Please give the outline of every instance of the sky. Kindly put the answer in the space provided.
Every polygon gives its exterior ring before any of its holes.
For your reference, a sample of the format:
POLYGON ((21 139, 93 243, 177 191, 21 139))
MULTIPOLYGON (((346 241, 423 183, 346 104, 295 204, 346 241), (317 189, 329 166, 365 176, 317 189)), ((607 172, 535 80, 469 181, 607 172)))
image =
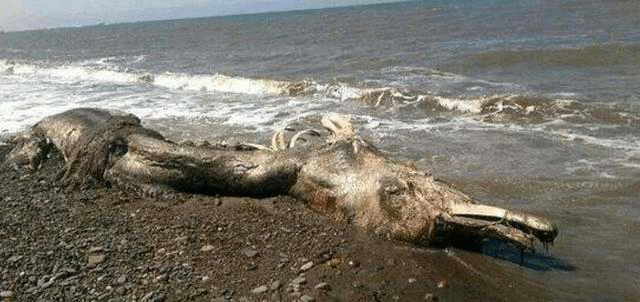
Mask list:
POLYGON ((225 15, 256 13, 275 11, 310 9, 391 2, 399 0, 0 0, 0 31, 14 31, 63 27, 74 27, 107 23, 105 24, 157 20, 190 18, 225 15))

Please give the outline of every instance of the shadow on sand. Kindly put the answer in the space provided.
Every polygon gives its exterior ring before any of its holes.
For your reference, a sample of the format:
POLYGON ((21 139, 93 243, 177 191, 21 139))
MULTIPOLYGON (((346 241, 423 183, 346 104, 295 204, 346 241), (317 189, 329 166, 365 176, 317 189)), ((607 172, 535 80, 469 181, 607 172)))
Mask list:
POLYGON ((457 234, 456 239, 451 239, 447 244, 451 246, 473 252, 480 253, 516 264, 526 268, 542 272, 558 270, 559 271, 575 271, 577 268, 566 261, 555 257, 549 254, 547 247, 539 244, 536 251, 530 251, 524 250, 491 238, 478 238, 464 234, 457 234))
MULTIPOLYGON (((566 261, 562 260, 544 252, 535 252, 523 250, 493 239, 483 239, 480 243, 478 247, 473 250, 493 257, 511 262, 536 271, 550 271, 554 270, 565 271, 575 271, 576 267, 566 261)), ((546 251, 545 246, 538 250, 546 251)))

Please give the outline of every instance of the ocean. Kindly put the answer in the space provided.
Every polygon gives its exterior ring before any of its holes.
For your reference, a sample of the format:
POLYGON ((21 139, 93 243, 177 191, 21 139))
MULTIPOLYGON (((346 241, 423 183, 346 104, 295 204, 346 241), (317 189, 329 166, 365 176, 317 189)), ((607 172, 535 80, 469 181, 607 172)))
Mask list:
POLYGON ((528 212, 556 221, 560 231, 554 246, 524 258, 488 249, 482 257, 466 251, 453 250, 471 274, 481 274, 491 280, 518 280, 519 289, 536 293, 551 301, 640 301, 640 1, 593 0, 519 1, 458 0, 444 1, 430 0, 313 10, 216 17, 0 33, 0 139, 27 128, 45 116, 81 106, 120 109, 136 114, 147 125, 175 141, 226 140, 266 142, 274 131, 299 118, 333 112, 350 114, 361 136, 369 140, 394 159, 412 161, 481 202, 528 212))

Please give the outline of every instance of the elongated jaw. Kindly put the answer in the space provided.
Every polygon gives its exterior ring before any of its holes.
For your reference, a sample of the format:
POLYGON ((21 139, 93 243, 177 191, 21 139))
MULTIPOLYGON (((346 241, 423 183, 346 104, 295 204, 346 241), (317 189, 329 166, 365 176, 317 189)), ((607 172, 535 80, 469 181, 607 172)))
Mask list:
POLYGON ((557 227, 553 224, 541 218, 526 214, 512 211, 497 207, 479 204, 465 203, 455 203, 450 206, 450 211, 449 215, 444 215, 440 218, 442 223, 449 229, 456 232, 461 232, 473 234, 479 237, 494 238, 519 248, 534 251, 534 238, 537 238, 545 246, 553 242, 558 232, 557 227))

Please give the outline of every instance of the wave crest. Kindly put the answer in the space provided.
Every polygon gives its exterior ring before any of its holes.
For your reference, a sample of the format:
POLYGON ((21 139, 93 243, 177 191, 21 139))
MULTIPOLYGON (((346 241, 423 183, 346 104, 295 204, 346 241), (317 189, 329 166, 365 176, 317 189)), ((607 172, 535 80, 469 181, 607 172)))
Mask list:
POLYGON ((313 80, 291 81, 264 79, 256 79, 218 74, 207 74, 197 75, 181 73, 156 73, 133 71, 118 67, 122 61, 139 62, 145 60, 143 56, 131 58, 106 58, 74 64, 55 64, 39 62, 30 62, 0 61, 0 76, 42 77, 46 80, 64 83, 93 82, 135 85, 151 85, 167 89, 204 92, 214 92, 247 94, 265 96, 312 97, 319 100, 326 99, 361 102, 375 109, 396 109, 417 107, 424 112, 448 112, 452 114, 464 114, 479 117, 485 122, 500 123, 510 122, 521 123, 542 123, 559 119, 574 123, 600 122, 610 124, 640 124, 640 108, 621 107, 615 104, 601 105, 545 96, 517 94, 498 94, 493 96, 469 97, 450 95, 428 91, 414 91, 389 87, 376 88, 358 87, 341 82, 321 83, 313 80), (112 62, 117 62, 114 68, 112 62))

